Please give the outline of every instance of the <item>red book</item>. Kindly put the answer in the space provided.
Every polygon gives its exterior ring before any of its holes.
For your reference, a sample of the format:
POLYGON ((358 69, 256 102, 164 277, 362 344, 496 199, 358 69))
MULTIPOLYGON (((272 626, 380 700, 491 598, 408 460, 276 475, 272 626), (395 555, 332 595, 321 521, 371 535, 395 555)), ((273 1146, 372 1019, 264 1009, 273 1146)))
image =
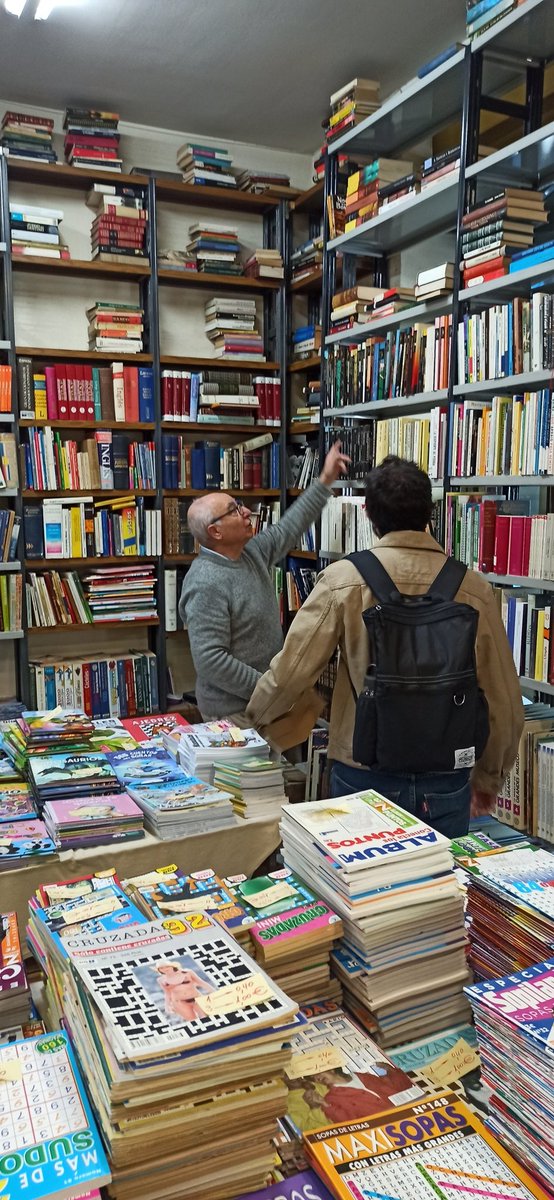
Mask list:
POLYGON ((478 556, 479 570, 485 573, 493 573, 494 567, 495 531, 497 512, 497 506, 496 501, 483 499, 480 510, 479 541, 478 556))
POLYGON ((182 419, 184 415, 184 383, 183 372, 180 371, 175 373, 174 384, 174 412, 177 419, 182 419))
POLYGON ((133 365, 124 365, 123 369, 124 389, 124 401, 125 417, 126 421, 139 421, 138 368, 133 365))
POLYGON ((472 287, 496 278, 503 277, 506 273, 505 269, 501 268, 493 271, 487 272, 482 271, 481 273, 470 278, 467 276, 465 270, 463 276, 463 282, 464 286, 472 287))
POLYGON ((84 382, 84 397, 85 403, 86 419, 93 421, 95 417, 93 379, 93 370, 91 365, 84 364, 82 369, 84 382))
POLYGON ((182 372, 183 392, 183 416, 186 418, 190 417, 191 384, 191 372, 182 372))
POLYGON ((523 575, 523 556, 524 534, 525 524, 527 517, 519 515, 511 516, 508 559, 508 574, 518 576, 523 575))
POLYGON ((496 518, 494 560, 494 573, 501 575, 508 574, 509 543, 510 539, 510 517, 499 513, 496 518))
POLYGON ((68 363, 65 368, 67 381, 68 407, 67 419, 77 419, 78 413, 78 398, 77 369, 76 364, 68 363))
POLYGON ((46 386, 47 416, 49 420, 54 420, 58 419, 58 397, 56 375, 56 370, 55 366, 45 366, 46 386))
POLYGON ((521 574, 526 577, 529 573, 530 549, 532 530, 532 517, 525 517, 525 523, 523 541, 522 566, 522 570, 521 574))
POLYGON ((82 667, 83 704, 85 713, 90 716, 93 716, 92 705, 91 674, 91 667, 89 662, 83 662, 82 667))
POLYGON ((281 421, 281 382, 279 378, 274 378, 272 381, 273 416, 273 421, 274 425, 280 425, 281 421))
POLYGON ((87 412, 85 390, 85 385, 84 364, 77 364, 75 368, 76 394, 78 416, 79 420, 87 420, 87 412))
POLYGON ((74 132, 70 132, 66 134, 64 141, 64 146, 67 150, 72 146, 77 145, 87 147, 102 149, 113 149, 117 150, 119 145, 119 139, 113 136, 96 134, 83 134, 74 132))

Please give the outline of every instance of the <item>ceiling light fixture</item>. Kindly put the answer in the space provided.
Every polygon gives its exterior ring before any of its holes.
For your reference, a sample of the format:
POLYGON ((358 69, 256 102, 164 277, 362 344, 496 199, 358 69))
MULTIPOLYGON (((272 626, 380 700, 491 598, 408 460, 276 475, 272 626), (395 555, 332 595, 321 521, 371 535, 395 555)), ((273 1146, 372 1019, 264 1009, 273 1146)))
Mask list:
POLYGON ((19 18, 21 15, 26 5, 27 0, 4 0, 4 5, 6 12, 19 18))

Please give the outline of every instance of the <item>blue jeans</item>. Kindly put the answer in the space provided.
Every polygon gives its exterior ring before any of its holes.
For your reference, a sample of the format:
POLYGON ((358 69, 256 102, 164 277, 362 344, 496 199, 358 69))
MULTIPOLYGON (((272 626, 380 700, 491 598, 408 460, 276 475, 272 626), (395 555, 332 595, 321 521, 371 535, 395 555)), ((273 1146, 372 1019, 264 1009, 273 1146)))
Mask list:
POLYGON ((331 771, 330 797, 335 798, 354 792, 373 788, 405 810, 419 818, 450 839, 467 834, 469 826, 471 789, 469 769, 462 769, 452 772, 415 775, 385 772, 369 769, 351 767, 340 762, 334 762, 331 771))

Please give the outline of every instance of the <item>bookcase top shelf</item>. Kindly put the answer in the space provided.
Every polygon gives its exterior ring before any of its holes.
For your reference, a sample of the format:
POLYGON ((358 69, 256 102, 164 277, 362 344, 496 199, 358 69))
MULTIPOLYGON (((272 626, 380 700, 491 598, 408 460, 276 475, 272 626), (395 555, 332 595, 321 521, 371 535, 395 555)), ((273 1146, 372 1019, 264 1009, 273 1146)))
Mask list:
POLYGON ((492 487, 497 488, 502 487, 529 486, 554 487, 554 476, 540 475, 500 475, 494 476, 472 476, 468 477, 458 476, 449 476, 446 482, 451 486, 466 488, 492 487))
POLYGON ((294 373, 321 367, 321 359, 319 355, 314 355, 307 358, 291 362, 287 368, 288 373, 294 373))
POLYGON ((554 121, 550 121, 536 130, 512 142, 506 147, 486 156, 467 168, 465 177, 478 183, 480 195, 487 195, 497 184, 501 187, 532 183, 536 187, 544 186, 554 175, 554 121))
POLYGON ((74 188, 86 192, 94 182, 143 186, 148 186, 148 177, 121 173, 99 169, 88 169, 74 167, 60 163, 44 163, 21 160, 8 156, 7 163, 10 180, 53 186, 74 188))
POLYGON ((17 357, 27 357, 39 359, 82 360, 93 362, 103 362, 122 361, 128 363, 153 363, 152 355, 141 353, 130 354, 114 353, 104 354, 97 351, 69 349, 58 349, 17 346, 16 351, 17 357))
POLYGON ((516 393, 535 390, 550 386, 553 374, 552 369, 537 371, 469 384, 458 384, 454 386, 453 391, 454 397, 458 399, 480 396, 484 398, 508 393, 516 393))
POLYGON ((298 422, 290 424, 288 430, 289 436, 296 435, 308 435, 312 433, 319 434, 319 430, 320 426, 319 422, 299 421, 298 422))
POLYGON ((330 250, 342 250, 346 253, 371 256, 377 256, 444 230, 455 226, 459 176, 457 170, 428 187, 416 196, 409 196, 385 208, 375 217, 356 228, 333 239, 327 244, 330 250))
POLYGON ((539 681, 526 677, 520 677, 519 681, 522 688, 533 691, 537 693, 542 693, 554 696, 554 685, 539 681))
POLYGON ((46 569, 73 569, 110 565, 121 565, 138 566, 156 561, 158 556, 147 556, 128 555, 114 556, 103 555, 81 558, 62 558, 58 559, 48 557, 40 559, 25 559, 25 569, 34 572, 38 570, 42 571, 46 569))
POLYGON ((256 360, 245 359, 236 361, 218 358, 187 357, 175 355, 160 355, 160 362, 162 366, 205 368, 219 370, 255 371, 262 376, 269 372, 280 370, 280 364, 274 361, 260 362, 256 360))
POLYGON ((130 263, 128 265, 90 260, 69 259, 64 260, 47 258, 39 256, 22 256, 15 254, 12 257, 12 266, 15 271, 21 270, 53 274, 75 276, 80 275, 97 277, 122 278, 133 278, 138 281, 150 275, 150 268, 130 263))
POLYGON ((291 211, 294 213, 302 212, 306 213, 315 212, 320 212, 323 206, 324 190, 324 181, 320 180, 308 189, 298 195, 296 199, 291 202, 291 211))
POLYGON ((237 290, 255 292, 262 292, 278 290, 283 284, 283 280, 271 279, 259 279, 246 276, 229 276, 222 274, 166 268, 158 268, 158 280, 160 284, 172 286, 208 288, 212 291, 224 292, 237 290))
POLYGON ((501 586, 507 586, 524 587, 531 590, 550 591, 554 591, 554 581, 540 579, 529 577, 506 575, 497 575, 493 573, 489 573, 481 572, 484 578, 492 584, 497 584, 501 586))
POLYGON ((542 60, 551 58, 554 53, 554 11, 550 0, 525 0, 522 5, 509 13, 472 42, 472 52, 486 50, 490 45, 494 50, 517 54, 520 59, 529 58, 542 60))

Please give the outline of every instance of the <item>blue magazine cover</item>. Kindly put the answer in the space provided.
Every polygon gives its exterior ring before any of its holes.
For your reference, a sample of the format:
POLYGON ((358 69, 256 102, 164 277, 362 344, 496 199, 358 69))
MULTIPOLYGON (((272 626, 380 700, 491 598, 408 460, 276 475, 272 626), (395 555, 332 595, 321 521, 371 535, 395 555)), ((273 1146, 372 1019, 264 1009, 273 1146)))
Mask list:
POLYGON ((145 917, 116 883, 112 882, 93 895, 88 894, 61 901, 46 908, 35 907, 32 922, 43 926, 64 960, 68 958, 65 941, 83 933, 96 934, 108 930, 122 930, 127 927, 145 923, 145 917))
POLYGON ((0 1193, 3 1200, 49 1200, 62 1194, 76 1196, 109 1183, 111 1178, 108 1165, 69 1040, 64 1031, 56 1032, 0 1046, 0 1110, 3 1124, 2 1151, 0 1158, 0 1193))
POLYGON ((161 748, 141 746, 134 749, 116 751, 107 754, 107 758, 116 774, 119 782, 129 790, 133 787, 145 787, 154 784, 182 783, 187 777, 183 771, 167 752, 161 748))

